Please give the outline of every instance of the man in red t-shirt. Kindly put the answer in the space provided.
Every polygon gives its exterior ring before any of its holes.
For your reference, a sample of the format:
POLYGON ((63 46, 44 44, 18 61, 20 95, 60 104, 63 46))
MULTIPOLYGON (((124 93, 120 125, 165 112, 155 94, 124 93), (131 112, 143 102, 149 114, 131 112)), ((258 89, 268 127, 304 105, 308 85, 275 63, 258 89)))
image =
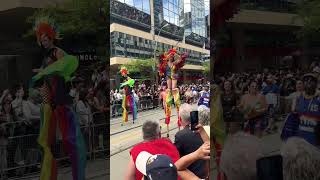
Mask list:
MULTIPOLYGON (((142 129, 143 131, 143 136, 144 142, 141 143, 133 147, 130 152, 131 157, 128 165, 127 172, 126 177, 125 175, 125 180, 140 180, 144 177, 142 173, 136 168, 135 163, 136 165, 136 160, 140 152, 145 151, 153 155, 160 154, 166 155, 170 157, 173 163, 174 163, 180 158, 179 153, 175 146, 174 145, 170 140, 171 139, 164 138, 160 138, 160 127, 158 123, 154 121, 146 121, 143 125, 142 129)), ((179 176, 186 176, 191 177, 195 176, 191 171, 185 170, 186 171, 179 172, 179 176)))

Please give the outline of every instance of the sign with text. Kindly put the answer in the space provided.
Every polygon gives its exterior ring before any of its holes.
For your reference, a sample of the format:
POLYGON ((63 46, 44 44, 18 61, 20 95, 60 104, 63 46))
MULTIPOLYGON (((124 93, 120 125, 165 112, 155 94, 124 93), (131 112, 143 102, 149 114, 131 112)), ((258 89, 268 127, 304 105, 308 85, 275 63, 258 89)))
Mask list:
POLYGON ((98 57, 96 53, 96 50, 94 49, 90 49, 88 50, 74 50, 73 49, 72 54, 78 57, 80 64, 81 65, 89 65, 98 61, 98 57))

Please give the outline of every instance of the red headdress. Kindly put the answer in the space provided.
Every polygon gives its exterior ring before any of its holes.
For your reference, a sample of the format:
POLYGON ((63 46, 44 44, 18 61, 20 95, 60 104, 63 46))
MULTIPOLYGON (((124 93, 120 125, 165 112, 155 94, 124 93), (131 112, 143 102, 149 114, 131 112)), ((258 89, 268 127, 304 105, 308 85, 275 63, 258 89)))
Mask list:
MULTIPOLYGON (((175 57, 173 56, 177 53, 177 49, 175 48, 170 49, 168 52, 163 53, 165 54, 160 55, 160 60, 159 71, 159 75, 162 76, 163 76, 166 70, 166 68, 169 58, 175 57)), ((175 68, 176 70, 182 67, 183 67, 184 64, 187 56, 186 54, 182 54, 181 57, 181 59, 178 64, 175 65, 175 68)))
POLYGON ((121 75, 124 77, 128 75, 129 73, 126 67, 124 66, 122 66, 120 70, 121 75))
POLYGON ((41 41, 41 36, 44 34, 48 36, 51 40, 60 39, 60 34, 58 31, 58 29, 53 21, 48 17, 41 17, 36 20, 34 28, 36 35, 38 44, 41 45, 40 39, 41 41))

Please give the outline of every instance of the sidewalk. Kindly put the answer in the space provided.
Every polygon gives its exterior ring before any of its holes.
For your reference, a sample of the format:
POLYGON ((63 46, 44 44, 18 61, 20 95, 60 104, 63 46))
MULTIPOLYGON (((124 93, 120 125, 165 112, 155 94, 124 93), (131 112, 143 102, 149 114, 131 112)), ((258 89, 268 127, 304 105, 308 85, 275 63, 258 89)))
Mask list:
MULTIPOLYGON (((98 160, 88 161, 87 160, 86 176, 86 180, 105 180, 109 179, 109 166, 110 166, 109 162, 105 159, 96 159, 98 160)), ((63 168, 59 169, 58 180, 72 180, 72 176, 71 167, 65 167, 67 168, 63 168)), ((39 174, 35 174, 35 175, 28 176, 16 178, 16 179, 23 180, 38 180, 40 179, 39 174)))

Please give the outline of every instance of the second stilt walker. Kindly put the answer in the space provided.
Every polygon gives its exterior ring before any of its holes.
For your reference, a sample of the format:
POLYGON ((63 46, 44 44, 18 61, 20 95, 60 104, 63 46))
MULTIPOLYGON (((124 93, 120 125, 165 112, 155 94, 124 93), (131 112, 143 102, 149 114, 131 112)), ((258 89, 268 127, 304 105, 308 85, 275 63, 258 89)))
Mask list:
POLYGON ((126 67, 121 67, 120 74, 125 78, 124 83, 123 82, 120 86, 120 88, 123 88, 124 94, 122 105, 123 111, 123 124, 128 122, 128 112, 127 108, 129 107, 133 117, 133 125, 134 123, 134 122, 137 117, 137 108, 133 94, 132 89, 134 86, 135 81, 128 76, 129 73, 126 67))
POLYGON ((181 124, 181 120, 179 114, 179 109, 181 104, 180 100, 180 96, 179 89, 177 86, 178 74, 178 70, 183 67, 187 56, 187 53, 179 54, 176 48, 172 48, 167 52, 161 55, 160 58, 159 75, 161 76, 165 76, 167 81, 166 98, 166 106, 165 111, 166 115, 166 119, 165 123, 167 124, 167 137, 169 137, 169 126, 171 113, 171 109, 173 102, 175 105, 177 110, 178 122, 178 128, 180 129, 181 124))

